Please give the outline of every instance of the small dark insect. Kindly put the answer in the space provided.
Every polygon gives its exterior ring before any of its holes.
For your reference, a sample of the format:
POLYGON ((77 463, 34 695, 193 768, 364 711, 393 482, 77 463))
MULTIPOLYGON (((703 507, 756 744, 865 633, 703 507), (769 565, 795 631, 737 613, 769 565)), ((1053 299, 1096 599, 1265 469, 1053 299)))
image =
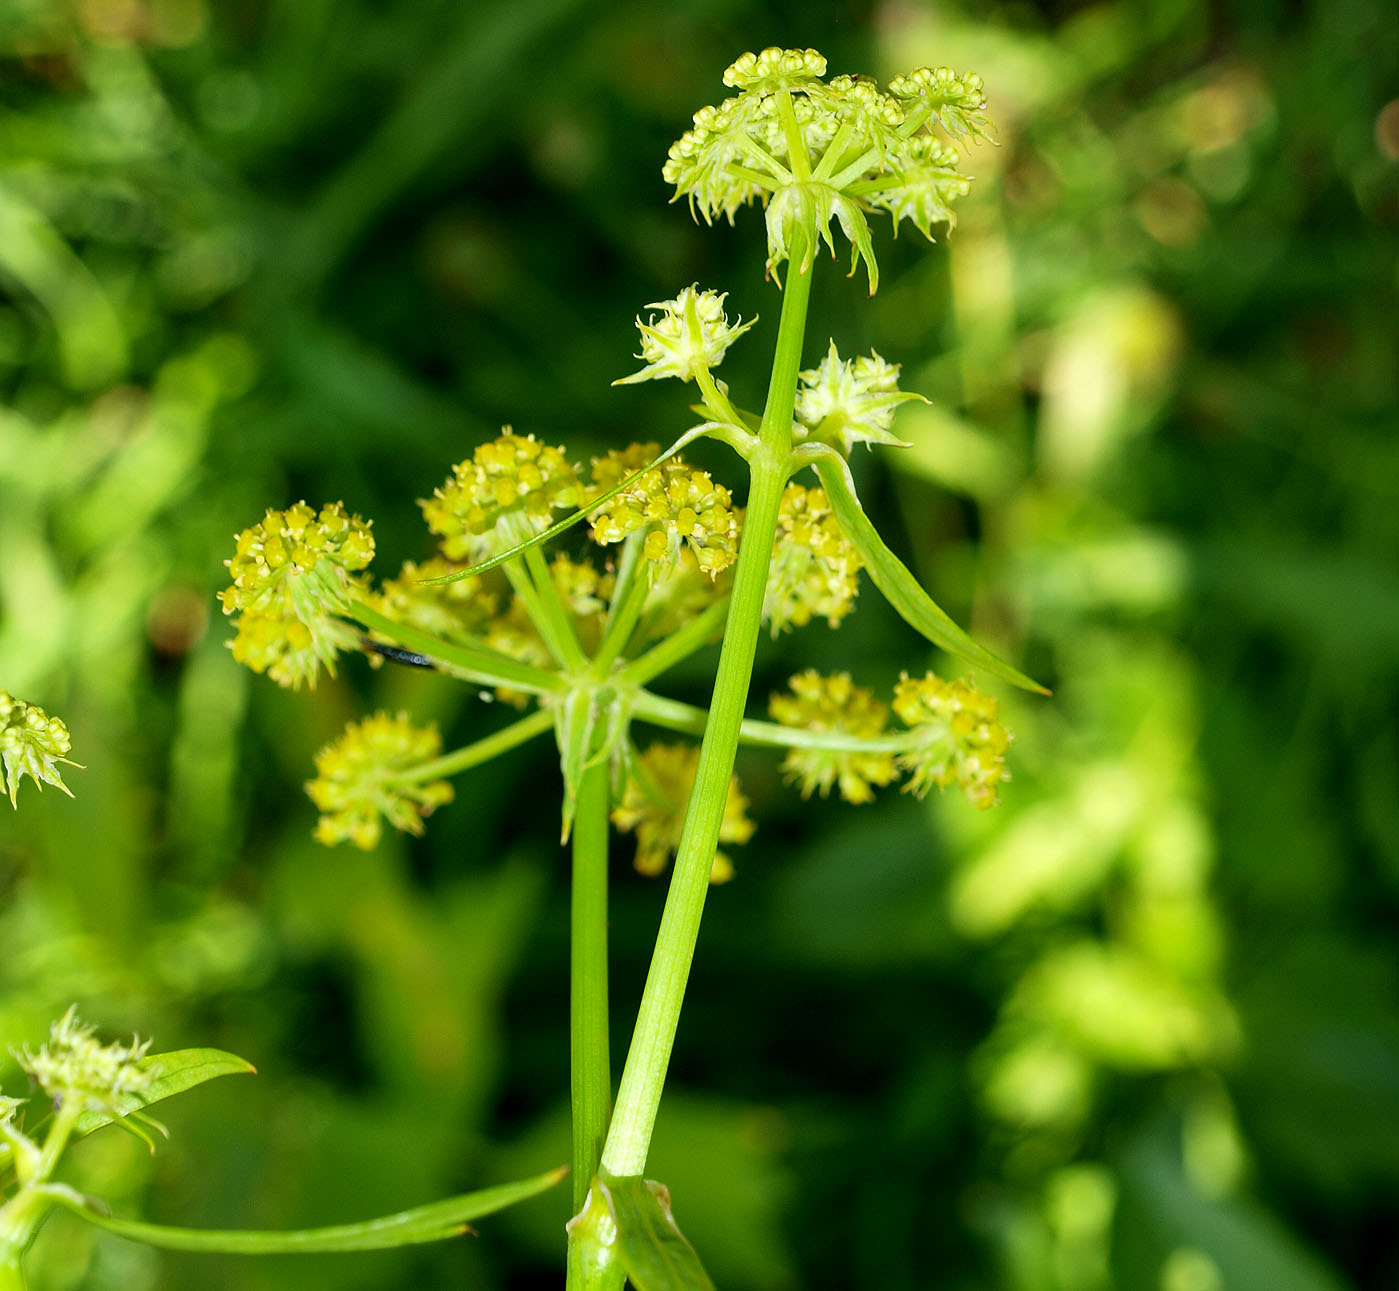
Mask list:
POLYGON ((436 669, 436 662, 428 656, 375 641, 364 635, 361 639, 361 645, 363 649, 377 654, 393 662, 413 667, 427 669, 436 669))

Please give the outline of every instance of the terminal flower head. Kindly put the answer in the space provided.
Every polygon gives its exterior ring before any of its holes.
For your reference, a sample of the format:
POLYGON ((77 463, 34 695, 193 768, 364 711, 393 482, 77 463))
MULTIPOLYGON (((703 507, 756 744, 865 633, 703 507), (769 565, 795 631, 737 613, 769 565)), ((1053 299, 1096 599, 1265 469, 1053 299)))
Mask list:
POLYGON ((533 435, 519 436, 507 426, 499 437, 479 446, 471 457, 454 466, 452 476, 430 498, 420 502, 428 527, 441 538, 442 553, 450 560, 481 561, 548 528, 556 517, 554 512, 573 510, 581 503, 582 485, 562 449, 539 443, 533 435))
MULTIPOLYGON (((838 673, 826 678, 811 669, 790 679, 791 694, 774 695, 770 701, 771 716, 782 725, 823 734, 847 735, 857 740, 877 739, 884 731, 889 709, 868 689, 853 684, 848 673, 838 673)), ((886 751, 836 750, 792 747, 781 766, 786 779, 799 785, 804 798, 818 791, 823 798, 836 785, 842 798, 855 805, 873 800, 873 788, 887 786, 898 775, 893 753, 886 751)))
POLYGON ((283 511, 269 510, 262 521, 237 535, 234 557, 225 562, 233 582, 220 594, 225 614, 239 614, 233 648, 234 658, 285 686, 298 688, 303 680, 314 686, 320 665, 333 672, 337 654, 358 645, 358 633, 337 617, 348 611, 354 598, 368 595, 367 581, 357 575, 371 563, 375 548, 369 523, 347 512, 338 501, 316 510, 301 501, 283 511))
POLYGON ((770 624, 774 637, 787 628, 804 626, 815 617, 822 617, 834 628, 853 607, 862 561, 836 519, 824 489, 788 484, 782 496, 763 609, 764 620, 770 624))
POLYGON ((58 1020, 51 1024, 48 1041, 33 1053, 26 1048, 17 1056, 22 1067, 46 1091, 56 1108, 76 1101, 84 1110, 114 1115, 122 1114, 122 1101, 149 1088, 154 1076, 143 1062, 151 1042, 134 1039, 127 1045, 117 1043, 102 1045, 95 1038, 95 1029, 80 1022, 74 1005, 58 1020))
POLYGON ((976 806, 986 808, 995 805, 998 785, 1009 778, 1004 757, 1011 737, 999 720, 996 701, 964 681, 945 682, 931 673, 917 680, 904 676, 896 686, 893 707, 902 721, 919 735, 916 745, 900 756, 900 764, 911 776, 906 788, 922 797, 933 784, 941 788, 957 782, 976 806))
POLYGON ((423 833, 423 818, 454 797, 451 784, 419 774, 424 766, 441 753, 441 740, 436 726, 415 727, 404 713, 394 716, 381 712, 363 721, 350 724, 340 738, 320 750, 315 757, 317 778, 306 785, 308 795, 322 814, 316 826, 315 839, 329 846, 346 840, 367 851, 380 841, 383 819, 399 830, 417 835, 423 833))
POLYGON ((898 390, 899 365, 888 363, 875 352, 848 362, 840 358, 832 339, 827 352, 816 368, 800 372, 796 403, 796 418, 808 438, 835 445, 848 457, 856 443, 908 446, 889 431, 897 406, 922 396, 898 390))
POLYGON ((17 808, 17 795, 21 779, 28 774, 41 789, 46 782, 72 797, 71 792, 63 782, 58 764, 78 766, 66 756, 71 747, 71 739, 64 723, 41 708, 0 690, 0 784, 5 787, 13 807, 17 808))
POLYGON ((697 373, 719 367, 727 350, 757 319, 730 324, 722 307, 727 294, 698 290, 696 284, 683 289, 675 299, 651 303, 645 308, 662 311, 659 316, 653 314, 644 324, 638 316, 636 324, 640 333, 642 350, 636 357, 645 360, 647 367, 612 384, 624 384, 675 377, 687 382, 693 380, 697 373))
MULTIPOLYGON (((689 745, 654 744, 633 758, 622 802, 612 811, 611 820, 620 831, 634 833, 638 842, 634 868, 648 876, 661 874, 678 848, 699 758, 699 749, 689 745)), ((735 777, 731 777, 718 841, 742 845, 750 839, 756 827, 747 814, 747 802, 735 777)), ((731 859, 722 851, 716 853, 710 873, 710 883, 723 883, 733 876, 731 859)))
POLYGON ((867 78, 844 75, 825 80, 826 61, 817 51, 772 49, 742 55, 724 74, 724 83, 739 93, 695 114, 693 127, 672 146, 662 174, 690 204, 692 212, 710 222, 718 215, 732 220, 737 210, 757 200, 766 206, 769 272, 796 255, 798 273, 808 270, 819 239, 833 249, 833 220, 852 246, 854 265, 864 261, 873 293, 879 277, 865 213, 886 210, 897 224, 906 217, 929 238, 935 225, 952 223, 952 203, 968 191, 956 151, 930 132, 936 128, 952 138, 976 138, 989 134, 981 78, 927 67, 893 80, 886 91, 867 78))

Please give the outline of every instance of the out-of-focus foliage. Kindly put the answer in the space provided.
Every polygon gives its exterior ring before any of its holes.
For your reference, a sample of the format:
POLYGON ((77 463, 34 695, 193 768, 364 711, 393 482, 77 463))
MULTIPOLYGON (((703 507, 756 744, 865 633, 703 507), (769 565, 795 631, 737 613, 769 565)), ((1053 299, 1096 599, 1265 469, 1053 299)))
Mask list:
MULTIPOLYGON (((87 769, 0 823, 0 1038, 33 1043, 74 998, 102 1026, 248 1054, 260 1079, 182 1100, 160 1157, 109 1135, 75 1149, 73 1181, 157 1221, 281 1227, 360 1217, 551 1165, 567 1155, 566 890, 548 755, 522 752, 465 777, 421 840, 387 839, 371 854, 319 849, 301 790, 316 750, 357 714, 405 710, 458 745, 492 724, 493 713, 440 677, 351 666, 308 697, 258 683, 232 664, 214 599, 232 532, 301 497, 342 498, 394 559, 425 556, 414 503, 504 422, 584 454, 681 430, 651 387, 608 388, 631 369, 636 311, 698 280, 759 325, 724 367, 732 384, 759 382, 777 313, 757 221, 697 230, 658 177, 665 150, 740 50, 817 45, 837 71, 947 64, 983 75, 1001 136, 968 157, 976 181, 945 246, 904 239, 882 251, 880 294, 856 316, 841 265, 819 264, 808 357, 878 348, 931 403, 901 409, 894 430, 914 447, 859 457, 862 496, 941 600, 1057 692, 1051 700, 1003 693, 1014 777, 995 812, 886 794, 873 807, 800 801, 768 758, 739 766, 759 829, 734 882, 712 894, 652 1168, 721 1287, 1085 1291, 1362 1288, 1399 1281, 1392 1234, 1399 1188, 1399 997, 1392 931, 1399 902, 1399 457, 1395 450, 1399 28, 1378 2, 790 5, 318 0, 9 0, 0 19, 0 686, 63 715, 87 769)), ((168 1259, 56 1221, 34 1254, 37 1288, 554 1286, 566 1201, 551 1196, 441 1250, 310 1262, 168 1259)), ((819 624, 763 647, 753 711, 800 669, 849 667, 882 692, 927 662, 914 636, 868 595, 834 636, 819 624)), ((631 873, 621 844, 612 917, 619 1047, 639 990, 662 890, 631 873)))

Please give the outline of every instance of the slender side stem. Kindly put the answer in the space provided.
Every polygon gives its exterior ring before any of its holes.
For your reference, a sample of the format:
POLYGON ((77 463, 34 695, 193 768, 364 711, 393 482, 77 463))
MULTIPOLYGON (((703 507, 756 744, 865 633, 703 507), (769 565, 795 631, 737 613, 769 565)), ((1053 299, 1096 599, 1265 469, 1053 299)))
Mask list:
POLYGON ((571 972, 570 996, 573 1212, 577 1213, 584 1205, 591 1180, 598 1171, 611 1108, 608 1003, 608 960, 607 955, 609 766, 603 760, 585 770, 579 788, 572 837, 571 972))
POLYGON ((504 564, 502 568, 516 598, 524 607, 529 618, 556 663, 563 668, 569 667, 571 662, 566 646, 566 638, 559 629, 558 616, 562 611, 558 605, 556 589, 553 604, 549 604, 527 569, 515 559, 504 564))
MULTIPOLYGON (((855 753, 902 753, 927 739, 919 732, 911 731, 887 735, 865 737, 838 731, 816 731, 755 719, 744 719, 740 726, 740 742, 750 745, 773 748, 802 749, 855 753)), ((631 711, 634 718, 680 732, 703 733, 708 710, 652 694, 643 690, 633 697, 631 711)))
POLYGON ((391 619, 360 601, 352 601, 347 612, 348 617, 404 646, 450 665, 470 681, 483 685, 502 686, 535 694, 555 693, 566 689, 568 684, 555 673, 518 662, 485 647, 447 642, 421 630, 391 619))
POLYGON ((646 653, 625 666, 618 675, 619 682, 637 685, 644 685, 709 643, 723 626, 729 608, 729 597, 725 596, 709 606, 699 615, 646 653))
POLYGON ((554 714, 551 709, 541 708, 506 727, 468 745, 413 768, 393 777, 393 783, 420 783, 424 781, 448 777, 481 764, 549 730, 554 724, 554 714))
MULTIPOLYGON (((556 639, 563 656, 561 662, 574 671, 582 669, 585 658, 566 607, 560 596, 551 571, 539 544, 527 549, 524 555, 526 566, 539 594, 541 608, 548 619, 548 634, 556 639)), ((541 632, 545 625, 540 624, 541 632)))
POLYGON ((592 674, 598 680, 605 679, 624 650, 636 627, 648 596, 652 581, 649 562, 642 557, 639 541, 634 536, 627 540, 608 618, 603 636, 592 662, 592 674))
MULTIPOLYGON (((725 806, 754 659, 781 496, 787 477, 792 417, 812 273, 793 270, 788 274, 775 357, 758 447, 751 460, 752 480, 729 615, 695 781, 652 960, 603 1155, 602 1168, 617 1176, 642 1174, 679 1020, 725 806)), ((803 264, 808 247, 793 247, 792 266, 803 264)))

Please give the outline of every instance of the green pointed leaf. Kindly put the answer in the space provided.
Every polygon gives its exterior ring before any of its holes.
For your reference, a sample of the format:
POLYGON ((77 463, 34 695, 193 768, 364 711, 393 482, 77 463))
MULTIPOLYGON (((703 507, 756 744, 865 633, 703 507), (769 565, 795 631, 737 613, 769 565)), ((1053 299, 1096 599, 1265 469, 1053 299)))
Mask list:
POLYGON ((622 1178, 610 1177, 600 1180, 617 1228, 615 1247, 618 1259, 636 1291, 714 1291, 714 1286, 693 1248, 677 1227, 672 1213, 668 1192, 663 1185, 637 1176, 622 1178))
POLYGON ((145 1056, 136 1065, 153 1074, 152 1082, 139 1094, 126 1094, 117 1099, 114 1114, 89 1110, 82 1113, 76 1122, 75 1134, 85 1135, 121 1117, 126 1117, 158 1102, 213 1079, 230 1074, 255 1074, 256 1069, 245 1060, 230 1053, 212 1048, 197 1048, 145 1056))
POLYGON ((56 1198, 83 1219, 115 1235, 163 1249, 239 1254, 299 1254, 366 1251, 437 1241, 469 1232, 468 1222, 536 1196, 557 1184, 568 1173, 565 1166, 535 1177, 473 1192, 391 1215, 339 1226, 287 1231, 186 1229, 117 1219, 99 1213, 94 1204, 63 1197, 56 1198))
POLYGON ((809 444, 809 460, 817 472, 839 524, 856 549, 876 586, 904 619, 937 646, 1002 679, 1024 689, 1047 695, 1049 691, 974 641, 930 597, 906 566, 888 549, 860 505, 847 464, 837 451, 809 444))

